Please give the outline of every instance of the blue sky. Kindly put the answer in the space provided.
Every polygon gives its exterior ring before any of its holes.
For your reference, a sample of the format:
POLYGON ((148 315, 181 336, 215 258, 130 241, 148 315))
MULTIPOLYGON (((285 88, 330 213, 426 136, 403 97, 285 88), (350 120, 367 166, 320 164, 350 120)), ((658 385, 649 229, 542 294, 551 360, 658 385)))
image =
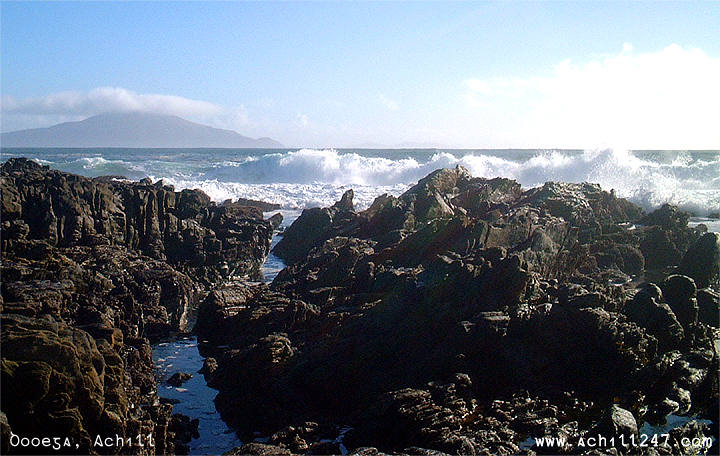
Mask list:
POLYGON ((716 2, 535 2, 391 2, 279 3, 217 2, 19 3, 1 2, 2 131, 43 126, 81 118, 103 111, 140 109, 165 112, 253 136, 269 136, 292 146, 336 147, 362 145, 429 145, 463 147, 599 147, 720 148, 720 110, 720 5, 716 2))

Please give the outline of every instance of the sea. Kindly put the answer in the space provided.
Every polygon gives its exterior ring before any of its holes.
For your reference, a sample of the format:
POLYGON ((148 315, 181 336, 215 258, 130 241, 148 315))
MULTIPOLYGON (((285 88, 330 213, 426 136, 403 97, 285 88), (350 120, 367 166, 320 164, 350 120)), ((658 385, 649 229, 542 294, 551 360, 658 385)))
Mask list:
POLYGON ((177 189, 201 189, 217 202, 241 197, 277 203, 287 210, 331 205, 349 188, 354 189, 356 208, 366 208, 378 196, 384 193, 398 195, 434 169, 459 165, 466 167, 473 176, 490 178, 499 176, 514 179, 528 189, 550 181, 599 183, 604 190, 611 190, 650 211, 665 203, 677 205, 699 218, 709 218, 710 223, 720 215, 720 150, 698 151, 663 150, 659 151, 637 151, 614 149, 586 150, 510 149, 315 149, 307 148, 267 149, 142 149, 98 148, 76 149, 5 148, 0 150, 3 161, 11 157, 27 157, 56 169, 87 176, 115 175, 137 180, 148 177, 154 181, 161 179, 177 189))

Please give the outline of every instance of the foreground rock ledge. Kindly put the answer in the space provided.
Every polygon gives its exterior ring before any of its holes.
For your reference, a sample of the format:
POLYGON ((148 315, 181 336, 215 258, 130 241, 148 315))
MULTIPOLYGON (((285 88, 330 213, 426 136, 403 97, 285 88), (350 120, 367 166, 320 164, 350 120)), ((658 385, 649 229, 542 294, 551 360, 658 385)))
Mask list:
MULTIPOLYGON (((267 443, 253 443, 234 450, 235 454, 339 453, 340 442, 357 454, 392 452, 415 454, 511 454, 541 451, 521 445, 528 437, 565 437, 566 445, 549 453, 639 452, 630 448, 594 449, 581 446, 591 432, 613 435, 636 434, 643 422, 661 423, 667 413, 692 414, 715 420, 718 408, 717 295, 718 235, 687 227, 688 215, 668 205, 650 213, 592 184, 549 183, 527 191, 511 180, 474 178, 461 167, 433 172, 400 197, 381 196, 365 211, 354 211, 351 190, 333 207, 306 210, 286 231, 274 251, 290 265, 269 285, 231 283, 210 293, 200 307, 197 331, 218 364, 205 378, 220 391, 215 403, 225 419, 250 441, 255 431, 269 437, 267 443)), ((682 435, 718 436, 716 420, 711 426, 692 424, 676 432, 661 454, 677 453, 682 435)))
POLYGON ((0 299, 2 334, 2 397, 0 419, 3 454, 23 452, 35 454, 53 451, 46 448, 10 448, 10 432, 23 437, 61 436, 70 438, 73 446, 60 449, 64 453, 182 454, 198 425, 183 415, 172 415, 172 405, 158 402, 150 342, 188 328, 189 315, 206 288, 234 276, 256 276, 269 250, 273 224, 263 219, 260 209, 231 202, 218 206, 197 189, 177 192, 161 183, 132 182, 119 178, 87 178, 52 170, 26 159, 11 159, 0 167, 2 247, 2 283, 0 299), (154 446, 100 447, 93 444, 97 436, 152 439, 154 446))

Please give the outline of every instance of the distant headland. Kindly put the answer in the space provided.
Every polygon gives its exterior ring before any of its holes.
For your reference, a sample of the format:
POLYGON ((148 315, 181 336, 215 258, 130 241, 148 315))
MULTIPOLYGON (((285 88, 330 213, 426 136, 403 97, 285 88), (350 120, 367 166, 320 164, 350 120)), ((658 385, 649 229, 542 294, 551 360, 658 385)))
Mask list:
POLYGON ((2 147, 113 147, 146 148, 279 148, 285 147, 281 143, 266 137, 256 139, 244 136, 234 131, 216 128, 192 122, 176 116, 142 112, 101 113, 81 121, 61 123, 50 127, 31 129, 2 133, 1 140, 2 147))

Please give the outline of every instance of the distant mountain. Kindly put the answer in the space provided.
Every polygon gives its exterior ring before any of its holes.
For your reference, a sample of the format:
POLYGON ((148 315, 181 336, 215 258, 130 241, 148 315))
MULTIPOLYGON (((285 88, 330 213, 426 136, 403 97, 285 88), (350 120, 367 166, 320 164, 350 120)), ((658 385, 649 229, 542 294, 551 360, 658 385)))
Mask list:
POLYGON ((234 131, 215 128, 186 120, 176 116, 137 112, 107 113, 94 116, 81 121, 61 123, 47 128, 41 128, 2 133, 0 143, 3 147, 114 147, 149 148, 283 148, 282 144, 269 138, 255 139, 243 136, 234 131))

